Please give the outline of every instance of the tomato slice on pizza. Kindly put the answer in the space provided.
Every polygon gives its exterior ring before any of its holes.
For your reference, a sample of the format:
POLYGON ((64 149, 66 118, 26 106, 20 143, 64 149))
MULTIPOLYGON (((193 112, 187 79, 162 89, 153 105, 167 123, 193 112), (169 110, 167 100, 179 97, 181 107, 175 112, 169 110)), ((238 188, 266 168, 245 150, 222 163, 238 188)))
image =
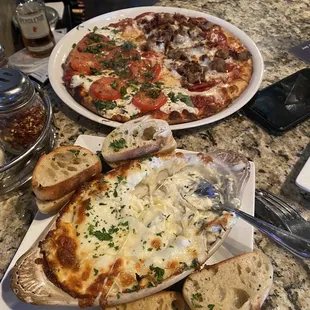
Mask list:
POLYGON ((150 89, 143 91, 140 92, 133 97, 132 102, 133 104, 143 112, 153 111, 154 110, 158 109, 162 106, 167 102, 167 98, 163 93, 161 90, 157 89, 153 88, 155 89, 150 89))
POLYGON ((119 79, 111 77, 103 77, 98 80, 92 83, 89 90, 89 95, 97 99, 104 100, 116 100, 121 98, 122 96, 122 90, 126 91, 125 85, 123 81, 119 79))
POLYGON ((143 59, 145 60, 135 61, 131 62, 130 66, 129 68, 133 76, 133 78, 136 78, 138 82, 142 83, 145 82, 153 82, 158 81, 158 78, 161 71, 161 67, 157 62, 153 65, 151 61, 147 59, 143 59))

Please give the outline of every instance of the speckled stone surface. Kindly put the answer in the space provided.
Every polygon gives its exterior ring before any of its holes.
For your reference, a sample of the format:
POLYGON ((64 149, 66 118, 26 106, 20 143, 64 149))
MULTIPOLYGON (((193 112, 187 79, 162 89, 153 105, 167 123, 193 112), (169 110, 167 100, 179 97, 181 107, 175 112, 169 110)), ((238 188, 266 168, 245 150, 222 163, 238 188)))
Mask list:
MULTIPOLYGON (((209 125, 189 130, 183 130, 175 132, 175 137, 180 148, 198 151, 204 151, 216 148, 231 149, 242 153, 255 162, 256 166, 256 186, 278 193, 298 204, 304 217, 310 220, 310 195, 298 188, 295 184, 295 180, 304 163, 310 155, 310 120, 305 122, 281 137, 270 136, 249 120, 240 111, 222 121, 209 125)), ((260 49, 265 61, 265 71, 262 88, 308 65, 287 52, 290 47, 310 39, 310 3, 306 0, 295 1, 291 0, 281 0, 277 1, 267 0, 262 1, 242 0, 229 1, 221 0, 161 0, 157 5, 179 7, 202 11, 229 21, 246 32, 256 43, 260 49)), ((269 296, 263 307, 264 310, 275 309, 310 309, 310 263, 294 257, 268 240, 256 230, 255 235, 255 247, 259 248, 271 258, 274 268, 274 284, 269 296)), ((9 197, 4 197, 0 203, 0 278, 26 232, 35 209, 31 204, 32 197, 29 189, 25 188, 16 193, 12 193, 9 197)), ((101 126, 78 115, 59 100, 51 88, 45 88, 51 97, 53 104, 57 130, 57 144, 72 144, 80 134, 104 135, 111 130, 101 126)))

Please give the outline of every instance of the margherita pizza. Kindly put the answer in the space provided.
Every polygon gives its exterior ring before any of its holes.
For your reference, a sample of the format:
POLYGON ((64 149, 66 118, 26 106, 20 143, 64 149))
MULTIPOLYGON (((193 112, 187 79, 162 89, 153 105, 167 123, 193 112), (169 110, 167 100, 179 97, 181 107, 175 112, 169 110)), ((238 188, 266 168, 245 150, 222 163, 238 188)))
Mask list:
POLYGON ((249 83, 252 73, 252 61, 251 54, 239 39, 220 26, 212 23, 201 17, 187 17, 180 14, 160 13, 148 12, 140 15, 133 19, 127 18, 103 28, 94 27, 79 43, 75 44, 64 65, 64 81, 67 88, 76 101, 95 113, 105 118, 122 122, 147 114, 159 119, 163 119, 172 124, 202 119, 217 113, 225 108, 242 93, 249 83))

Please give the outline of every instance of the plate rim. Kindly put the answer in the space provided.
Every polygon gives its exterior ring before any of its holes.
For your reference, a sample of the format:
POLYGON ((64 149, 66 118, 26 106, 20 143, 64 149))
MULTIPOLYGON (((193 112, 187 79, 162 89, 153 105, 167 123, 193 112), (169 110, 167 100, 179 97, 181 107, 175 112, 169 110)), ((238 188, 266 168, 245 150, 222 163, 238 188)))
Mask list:
MULTIPOLYGON (((53 50, 49 59, 48 68, 48 72, 51 85, 58 97, 69 107, 79 114, 98 123, 115 128, 123 123, 106 119, 90 111, 75 101, 63 85, 59 80, 59 73, 55 68, 60 68, 62 74, 62 64, 66 58, 70 51, 68 46, 64 47, 65 44, 70 46, 74 43, 73 40, 76 41, 82 38, 82 36, 74 36, 81 27, 86 28, 88 26, 101 21, 102 25, 110 23, 112 19, 117 19, 129 16, 137 15, 143 12, 175 12, 191 16, 197 16, 204 17, 213 22, 220 25, 238 37, 247 47, 251 53, 253 58, 253 73, 248 86, 238 98, 229 106, 220 112, 211 116, 200 120, 172 125, 170 125, 172 130, 178 130, 196 127, 213 123, 229 116, 241 109, 255 94, 259 88, 263 79, 264 67, 264 63, 262 55, 254 41, 242 30, 230 23, 218 17, 202 12, 182 8, 159 6, 142 6, 132 8, 124 9, 111 12, 95 17, 74 28, 65 35, 57 44, 53 50)), ((83 30, 79 33, 83 34, 83 30)))
POLYGON ((296 185, 301 188, 301 189, 305 191, 310 192, 310 183, 306 177, 308 173, 306 172, 310 171, 310 157, 309 157, 303 166, 298 175, 295 181, 296 185))

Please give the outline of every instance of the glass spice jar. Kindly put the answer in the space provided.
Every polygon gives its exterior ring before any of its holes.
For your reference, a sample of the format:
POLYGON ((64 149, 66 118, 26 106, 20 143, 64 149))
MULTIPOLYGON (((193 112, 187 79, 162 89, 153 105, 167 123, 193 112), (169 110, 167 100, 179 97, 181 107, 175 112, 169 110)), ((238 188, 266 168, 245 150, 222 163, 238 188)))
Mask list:
POLYGON ((35 88, 30 79, 24 74, 17 70, 9 68, 0 69, 0 142, 5 150, 15 155, 19 155, 31 147, 36 141, 40 135, 43 129, 45 120, 45 115, 44 106, 41 97, 36 93, 35 88))

